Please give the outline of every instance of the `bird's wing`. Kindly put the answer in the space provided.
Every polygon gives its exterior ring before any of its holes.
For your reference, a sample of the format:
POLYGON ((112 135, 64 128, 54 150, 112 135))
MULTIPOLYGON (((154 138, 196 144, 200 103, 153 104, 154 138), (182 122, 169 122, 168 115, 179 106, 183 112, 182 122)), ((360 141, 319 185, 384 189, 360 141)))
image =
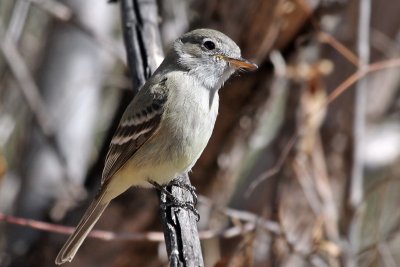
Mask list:
POLYGON ((102 177, 102 184, 112 177, 140 148, 159 128, 162 116, 164 112, 165 105, 167 98, 167 92, 165 84, 166 79, 164 79, 152 86, 148 85, 143 88, 129 105, 126 110, 112 139, 106 159, 102 177), (146 90, 151 93, 145 93, 146 90))

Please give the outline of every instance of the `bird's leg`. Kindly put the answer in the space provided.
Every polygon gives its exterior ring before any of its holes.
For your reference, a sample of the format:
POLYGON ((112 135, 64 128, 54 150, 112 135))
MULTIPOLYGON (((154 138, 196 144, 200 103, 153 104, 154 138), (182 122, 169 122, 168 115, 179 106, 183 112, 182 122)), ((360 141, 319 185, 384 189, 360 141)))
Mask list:
POLYGON ((170 200, 170 202, 161 204, 161 208, 164 209, 168 207, 177 207, 188 210, 192 211, 196 217, 196 220, 199 221, 200 217, 199 213, 198 212, 194 206, 197 202, 197 196, 195 192, 195 188, 193 186, 185 184, 181 182, 177 181, 175 183, 175 180, 166 185, 162 185, 154 181, 149 179, 148 182, 153 185, 156 189, 165 194, 170 200), (189 201, 188 202, 182 201, 178 199, 170 192, 166 189, 169 186, 173 186, 171 185, 187 189, 192 195, 194 200, 193 202, 189 201))
POLYGON ((166 189, 166 185, 162 185, 153 180, 149 179, 148 178, 148 182, 152 185, 159 191, 166 194, 168 197, 173 198, 174 196, 166 189))

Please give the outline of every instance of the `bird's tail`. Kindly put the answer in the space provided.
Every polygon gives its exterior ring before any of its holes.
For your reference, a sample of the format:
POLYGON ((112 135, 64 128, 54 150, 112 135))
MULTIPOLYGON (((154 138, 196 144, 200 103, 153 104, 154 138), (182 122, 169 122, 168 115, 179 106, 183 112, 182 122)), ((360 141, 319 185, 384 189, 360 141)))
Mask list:
POLYGON ((68 261, 71 262, 79 248, 91 230, 98 220, 105 209, 108 205, 111 199, 106 196, 106 188, 103 188, 96 197, 86 211, 84 215, 73 233, 66 242, 60 251, 55 261, 56 264, 59 265, 64 263, 68 261))

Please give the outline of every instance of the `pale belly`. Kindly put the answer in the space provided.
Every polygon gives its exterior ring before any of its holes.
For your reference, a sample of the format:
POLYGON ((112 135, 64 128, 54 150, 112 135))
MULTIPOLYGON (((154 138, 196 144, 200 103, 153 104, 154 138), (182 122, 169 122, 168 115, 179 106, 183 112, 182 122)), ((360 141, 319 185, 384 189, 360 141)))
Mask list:
MULTIPOLYGON (((171 117, 165 121, 174 122, 168 124, 166 123, 162 125, 157 139, 152 140, 152 146, 157 148, 157 152, 153 154, 153 162, 158 166, 156 170, 151 173, 152 179, 161 182, 167 182, 183 172, 190 170, 203 152, 211 136, 214 126, 218 109, 218 99, 215 99, 213 106, 205 105, 201 105, 193 100, 191 104, 187 103, 182 107, 175 107, 171 113, 165 115, 171 117), (186 110, 189 106, 191 110, 186 110), (175 123, 178 119, 180 123, 175 123), (161 147, 159 144, 163 144, 161 147)), ((192 101, 188 96, 185 101, 192 101)))
POLYGON ((211 136, 215 122, 218 110, 218 95, 216 92, 211 106, 209 102, 209 97, 204 96, 201 101, 190 94, 181 94, 177 96, 186 98, 176 102, 181 103, 173 108, 169 108, 170 112, 166 113, 158 131, 153 137, 148 140, 116 175, 114 180, 116 185, 115 188, 122 192, 131 186, 136 186, 148 187, 151 185, 147 181, 150 179, 162 184, 169 182, 178 175, 191 169, 205 148, 211 136))

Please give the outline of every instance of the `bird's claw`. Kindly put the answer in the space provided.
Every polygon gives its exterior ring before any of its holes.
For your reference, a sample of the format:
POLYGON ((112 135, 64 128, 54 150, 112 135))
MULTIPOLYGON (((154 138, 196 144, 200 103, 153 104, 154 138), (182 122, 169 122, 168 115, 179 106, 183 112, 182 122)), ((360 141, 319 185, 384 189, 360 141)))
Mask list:
POLYGON ((171 200, 171 202, 166 203, 162 203, 161 206, 162 209, 165 209, 169 207, 181 208, 186 210, 190 210, 196 217, 196 219, 197 223, 200 219, 200 215, 196 208, 194 207, 194 203, 192 202, 179 201, 179 200, 175 198, 171 200))
POLYGON ((180 188, 185 189, 192 195, 193 203, 193 205, 197 205, 198 199, 196 192, 196 188, 193 186, 189 184, 187 184, 180 180, 176 179, 174 179, 167 185, 170 186, 176 186, 180 188))
POLYGON ((196 210, 195 206, 197 203, 197 195, 195 191, 195 187, 192 186, 188 184, 186 184, 179 180, 174 180, 169 183, 170 184, 162 185, 152 180, 148 180, 149 183, 153 185, 156 189, 165 194, 170 200, 170 202, 164 203, 161 204, 161 209, 165 209, 169 207, 176 207, 184 209, 189 210, 196 216, 196 221, 200 221, 200 216, 198 211, 196 210), (170 192, 166 189, 169 186, 176 186, 180 188, 185 189, 191 193, 193 200, 194 201, 189 201, 187 202, 179 200, 170 192))

